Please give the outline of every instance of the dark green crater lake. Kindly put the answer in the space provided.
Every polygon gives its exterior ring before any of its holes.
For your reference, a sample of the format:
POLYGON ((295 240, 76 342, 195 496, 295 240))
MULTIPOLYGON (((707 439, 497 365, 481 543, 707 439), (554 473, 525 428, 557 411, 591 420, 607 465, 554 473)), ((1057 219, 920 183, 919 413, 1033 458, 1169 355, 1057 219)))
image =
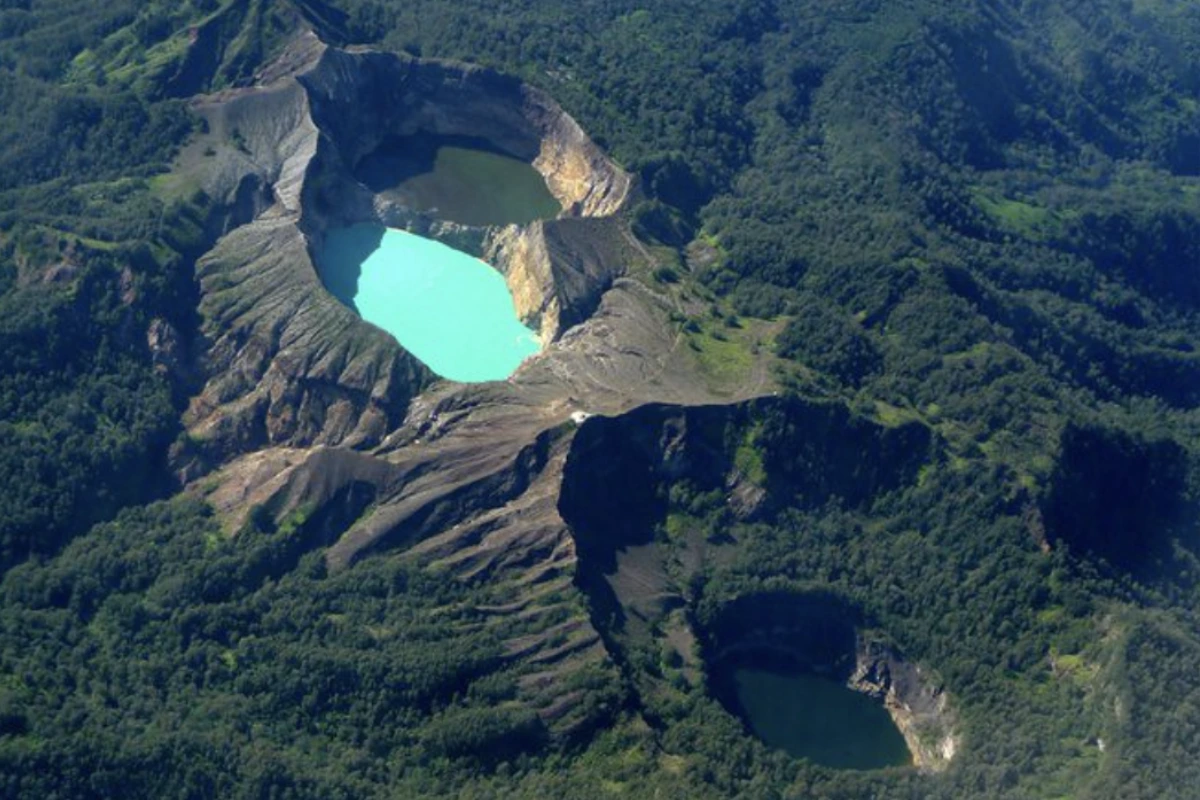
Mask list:
POLYGON ((795 758, 804 758, 832 769, 867 770, 909 765, 913 760, 903 737, 881 702, 847 686, 848 664, 817 660, 805 666, 796 655, 763 647, 728 652, 709 666, 709 688, 724 707, 740 719, 750 734, 795 758), (825 665, 814 673, 815 664, 825 665))
POLYGON ((362 159, 355 168, 356 178, 373 191, 389 197, 410 208, 450 221, 473 226, 524 224, 540 219, 554 218, 563 209, 547 188, 544 178, 530 164, 502 151, 482 139, 422 134, 389 138, 376 150, 362 159))
POLYGON ((863 770, 906 765, 912 762, 906 743, 887 712, 879 702, 830 679, 807 673, 788 673, 767 669, 741 667, 732 674, 737 710, 745 723, 765 743, 791 754, 831 768, 863 770))

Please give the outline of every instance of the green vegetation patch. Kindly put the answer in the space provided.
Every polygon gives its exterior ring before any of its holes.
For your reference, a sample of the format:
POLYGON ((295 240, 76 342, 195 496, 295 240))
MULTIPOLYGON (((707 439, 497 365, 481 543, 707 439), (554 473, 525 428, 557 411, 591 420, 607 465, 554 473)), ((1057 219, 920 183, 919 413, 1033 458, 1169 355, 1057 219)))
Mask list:
POLYGON ((1064 228, 1064 217, 1053 210, 1024 201, 1002 197, 983 189, 975 188, 973 192, 975 201, 979 208, 1006 231, 1034 240, 1050 240, 1062 235, 1064 228))
POLYGON ((753 355, 745 342, 717 333, 703 330, 687 333, 687 344, 693 353, 700 370, 713 387, 726 391, 733 391, 745 385, 751 374, 754 363, 753 355))

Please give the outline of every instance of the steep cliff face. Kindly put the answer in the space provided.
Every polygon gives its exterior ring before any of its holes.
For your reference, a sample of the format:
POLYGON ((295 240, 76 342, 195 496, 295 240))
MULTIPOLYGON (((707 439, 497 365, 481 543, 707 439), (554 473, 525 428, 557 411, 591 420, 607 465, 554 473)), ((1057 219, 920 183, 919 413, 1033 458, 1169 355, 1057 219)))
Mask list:
POLYGON ((543 134, 538 155, 531 163, 545 178, 552 194, 560 200, 568 216, 601 217, 615 215, 627 200, 631 187, 630 177, 613 165, 586 135, 577 123, 541 93, 530 92, 529 104, 533 117, 542 121, 543 134))
POLYGON ((540 331, 544 345, 559 338, 563 332, 589 318, 599 306, 600 299, 622 273, 622 266, 637 258, 625 236, 624 221, 617 219, 566 218, 533 223, 529 226, 509 226, 495 232, 489 241, 484 259, 504 270, 520 319, 540 331))
POLYGON ((904 659, 894 647, 870 638, 861 638, 856 649, 854 670, 846 685, 881 701, 903 736, 917 768, 929 772, 939 772, 945 770, 958 752, 961 744, 957 714, 943 688, 931 674, 920 666, 904 659))
POLYGON ((424 61, 395 54, 356 49, 346 50, 326 49, 312 69, 298 76, 311 99, 313 120, 333 144, 343 163, 353 167, 388 139, 421 133, 482 139, 502 151, 532 164, 544 176, 548 187, 569 217, 599 217, 617 214, 631 190, 631 178, 612 163, 573 120, 546 93, 492 70, 458 63, 424 61))
POLYGON ((487 258, 490 263, 503 264, 506 269, 506 281, 510 288, 518 317, 526 324, 540 332, 543 345, 557 333, 561 307, 555 291, 549 253, 544 234, 536 224, 527 228, 511 226, 497 232, 491 240, 487 258))

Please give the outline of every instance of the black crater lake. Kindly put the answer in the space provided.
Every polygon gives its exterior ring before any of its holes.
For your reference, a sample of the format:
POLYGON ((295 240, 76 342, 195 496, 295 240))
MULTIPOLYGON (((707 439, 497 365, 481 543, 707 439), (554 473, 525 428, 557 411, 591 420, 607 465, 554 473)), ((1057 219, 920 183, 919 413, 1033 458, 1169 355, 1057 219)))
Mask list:
POLYGON ((887 712, 880 703, 833 680, 809 673, 750 667, 736 667, 732 673, 733 693, 739 715, 757 737, 769 745, 783 750, 793 757, 804 758, 831 768, 864 770, 911 764, 911 758, 906 743, 887 712))
POLYGON ((445 220, 472 226, 526 224, 535 220, 554 218, 563 209, 548 189, 543 177, 528 163, 504 153, 483 140, 465 137, 437 136, 422 133, 411 136, 389 138, 376 150, 362 159, 355 168, 356 178, 373 191, 384 194, 408 207, 445 220))
POLYGON ((364 319, 391 334, 409 352, 441 377, 462 382, 482 382, 506 379, 528 357, 541 350, 537 335, 519 321, 510 292, 502 274, 482 261, 438 242, 403 231, 366 224, 330 231, 316 260, 325 288, 364 319))

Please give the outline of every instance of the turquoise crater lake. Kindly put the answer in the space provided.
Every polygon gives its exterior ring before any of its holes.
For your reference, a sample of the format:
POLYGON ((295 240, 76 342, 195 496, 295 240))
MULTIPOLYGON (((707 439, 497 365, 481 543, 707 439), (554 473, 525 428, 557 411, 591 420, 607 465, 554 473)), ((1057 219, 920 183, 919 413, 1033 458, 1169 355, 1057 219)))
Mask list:
POLYGON ((459 382, 482 382, 507 379, 525 359, 541 350, 537 335, 518 320, 510 291, 502 275, 480 260, 435 241, 399 230, 366 224, 330 231, 316 261, 324 284, 339 300, 357 311, 362 318, 393 335, 402 346, 439 376, 459 382))

